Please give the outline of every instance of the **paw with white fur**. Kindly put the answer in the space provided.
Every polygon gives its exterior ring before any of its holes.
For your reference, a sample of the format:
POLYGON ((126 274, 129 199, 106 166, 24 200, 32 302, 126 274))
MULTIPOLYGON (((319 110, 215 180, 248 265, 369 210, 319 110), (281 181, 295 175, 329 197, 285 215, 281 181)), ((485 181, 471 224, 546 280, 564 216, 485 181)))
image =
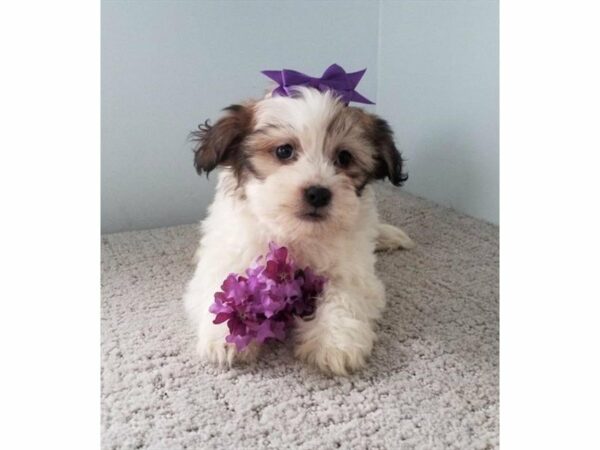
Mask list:
POLYGON ((249 363, 254 361, 257 357, 261 347, 255 343, 251 343, 241 351, 238 351, 234 345, 226 342, 225 338, 228 333, 227 326, 210 324, 208 329, 201 329, 198 334, 197 351, 201 359, 205 361, 222 367, 227 366, 231 367, 236 362, 249 363))
POLYGON ((376 336, 369 322, 359 320, 348 315, 348 310, 330 305, 322 305, 315 318, 311 321, 298 321, 297 328, 297 345, 295 349, 295 356, 326 373, 337 375, 346 375, 364 367, 371 352, 376 336))
POLYGON ((403 249, 410 249, 414 248, 416 244, 412 240, 404 231, 397 227, 387 224, 381 223, 377 225, 376 251, 403 249))

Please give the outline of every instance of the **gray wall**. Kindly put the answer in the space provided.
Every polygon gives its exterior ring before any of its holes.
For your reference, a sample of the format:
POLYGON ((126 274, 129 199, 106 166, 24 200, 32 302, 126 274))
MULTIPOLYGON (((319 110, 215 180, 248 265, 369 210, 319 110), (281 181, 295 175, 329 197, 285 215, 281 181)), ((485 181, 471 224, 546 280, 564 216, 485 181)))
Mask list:
POLYGON ((418 195, 497 224, 499 217, 499 132, 498 2, 494 1, 472 0, 382 1, 381 8, 378 99, 377 112, 390 121, 407 162, 410 177, 405 189, 418 195))
POLYGON ((103 233, 195 222, 203 216, 214 190, 214 175, 209 181, 194 174, 191 146, 186 140, 189 132, 207 118, 217 118, 222 107, 262 93, 268 80, 258 73, 264 69, 294 68, 316 75, 334 61, 351 70, 369 67, 359 89, 368 98, 377 99, 377 110, 396 128, 399 143, 409 158, 410 179, 406 189, 489 220, 497 221, 498 198, 497 123, 497 3, 442 1, 384 2, 220 1, 184 2, 164 1, 102 1, 102 161, 102 229, 103 233))

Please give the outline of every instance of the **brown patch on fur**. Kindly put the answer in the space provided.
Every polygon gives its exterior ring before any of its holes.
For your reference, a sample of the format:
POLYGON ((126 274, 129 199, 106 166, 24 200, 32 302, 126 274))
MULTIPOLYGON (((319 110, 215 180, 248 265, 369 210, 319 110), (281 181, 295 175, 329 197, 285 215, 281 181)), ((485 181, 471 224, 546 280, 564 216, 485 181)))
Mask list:
POLYGON ((377 163, 373 176, 376 179, 382 179, 388 177, 393 185, 400 186, 408 179, 408 175, 402 172, 403 168, 403 160, 400 153, 394 144, 393 132, 387 122, 375 115, 369 115, 371 122, 367 130, 367 137, 371 140, 376 151, 375 156, 377 163))
POLYGON ((333 147, 338 147, 341 140, 348 139, 352 140, 352 133, 359 131, 356 126, 360 121, 360 116, 361 110, 344 107, 334 116, 328 125, 326 131, 324 146, 327 150, 333 147))
POLYGON ((393 133, 387 122, 375 115, 364 112, 361 108, 347 107, 342 110, 331 121, 327 128, 326 148, 333 148, 332 159, 335 160, 337 151, 346 150, 352 154, 352 162, 346 167, 337 169, 351 179, 356 189, 357 195, 361 194, 363 189, 370 181, 382 179, 387 177, 395 186, 400 186, 407 180, 408 176, 402 172, 403 166, 403 160, 394 143, 393 133))
POLYGON ((326 133, 328 136, 333 135, 342 135, 348 132, 352 125, 350 115, 345 107, 338 112, 333 118, 330 122, 326 130, 326 133))
POLYGON ((244 149, 247 159, 256 170, 257 177, 264 178, 275 171, 282 165, 291 164, 298 158, 298 154, 302 151, 298 139, 294 136, 289 128, 279 126, 271 124, 253 132, 245 142, 244 149), (279 160, 274 153, 277 147, 287 144, 291 145, 294 148, 295 156, 288 160, 279 160))
POLYGON ((198 143, 194 151, 194 165, 199 175, 205 171, 207 175, 219 165, 231 168, 240 185, 248 171, 252 174, 254 170, 242 149, 244 139, 251 132, 253 125, 253 109, 251 105, 232 105, 224 109, 228 113, 212 126, 208 121, 198 126, 198 130, 191 133, 192 140, 198 143))
MULTIPOLYGON (((393 148, 389 146, 389 142, 393 143, 391 136, 386 136, 384 131, 379 126, 380 119, 355 107, 348 107, 341 110, 332 120, 327 128, 326 147, 331 153, 331 157, 335 162, 337 153, 343 150, 349 151, 353 158, 346 168, 337 166, 338 172, 344 173, 352 182, 359 197, 366 185, 373 180, 384 178, 387 174, 388 154, 393 148)), ((390 179, 398 181, 393 173, 390 179)), ((394 161, 392 157, 391 165, 394 161)))

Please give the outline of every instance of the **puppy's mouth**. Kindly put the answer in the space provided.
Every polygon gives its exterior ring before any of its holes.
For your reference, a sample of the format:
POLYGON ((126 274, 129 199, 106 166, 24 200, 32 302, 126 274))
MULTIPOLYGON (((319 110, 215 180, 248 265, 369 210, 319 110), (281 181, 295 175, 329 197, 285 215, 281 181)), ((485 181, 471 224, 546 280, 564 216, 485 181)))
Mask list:
POLYGON ((327 217, 326 212, 320 208, 315 208, 308 211, 304 211, 297 215, 302 220, 310 222, 319 222, 324 221, 327 217))

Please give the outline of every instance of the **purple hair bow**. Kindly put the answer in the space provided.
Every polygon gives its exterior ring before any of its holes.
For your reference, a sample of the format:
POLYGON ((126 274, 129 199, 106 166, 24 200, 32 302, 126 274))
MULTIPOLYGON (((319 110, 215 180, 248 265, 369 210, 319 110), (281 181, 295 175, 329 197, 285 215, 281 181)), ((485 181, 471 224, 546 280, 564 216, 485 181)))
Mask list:
POLYGON ((354 90, 360 81, 367 69, 348 74, 341 66, 334 64, 328 67, 320 78, 311 77, 305 74, 292 70, 285 69, 281 70, 266 70, 261 72, 279 84, 279 86, 272 93, 283 96, 291 96, 293 89, 289 89, 298 86, 303 86, 312 87, 322 92, 330 90, 339 95, 342 100, 346 105, 351 101, 359 103, 370 104, 375 104, 354 90))

